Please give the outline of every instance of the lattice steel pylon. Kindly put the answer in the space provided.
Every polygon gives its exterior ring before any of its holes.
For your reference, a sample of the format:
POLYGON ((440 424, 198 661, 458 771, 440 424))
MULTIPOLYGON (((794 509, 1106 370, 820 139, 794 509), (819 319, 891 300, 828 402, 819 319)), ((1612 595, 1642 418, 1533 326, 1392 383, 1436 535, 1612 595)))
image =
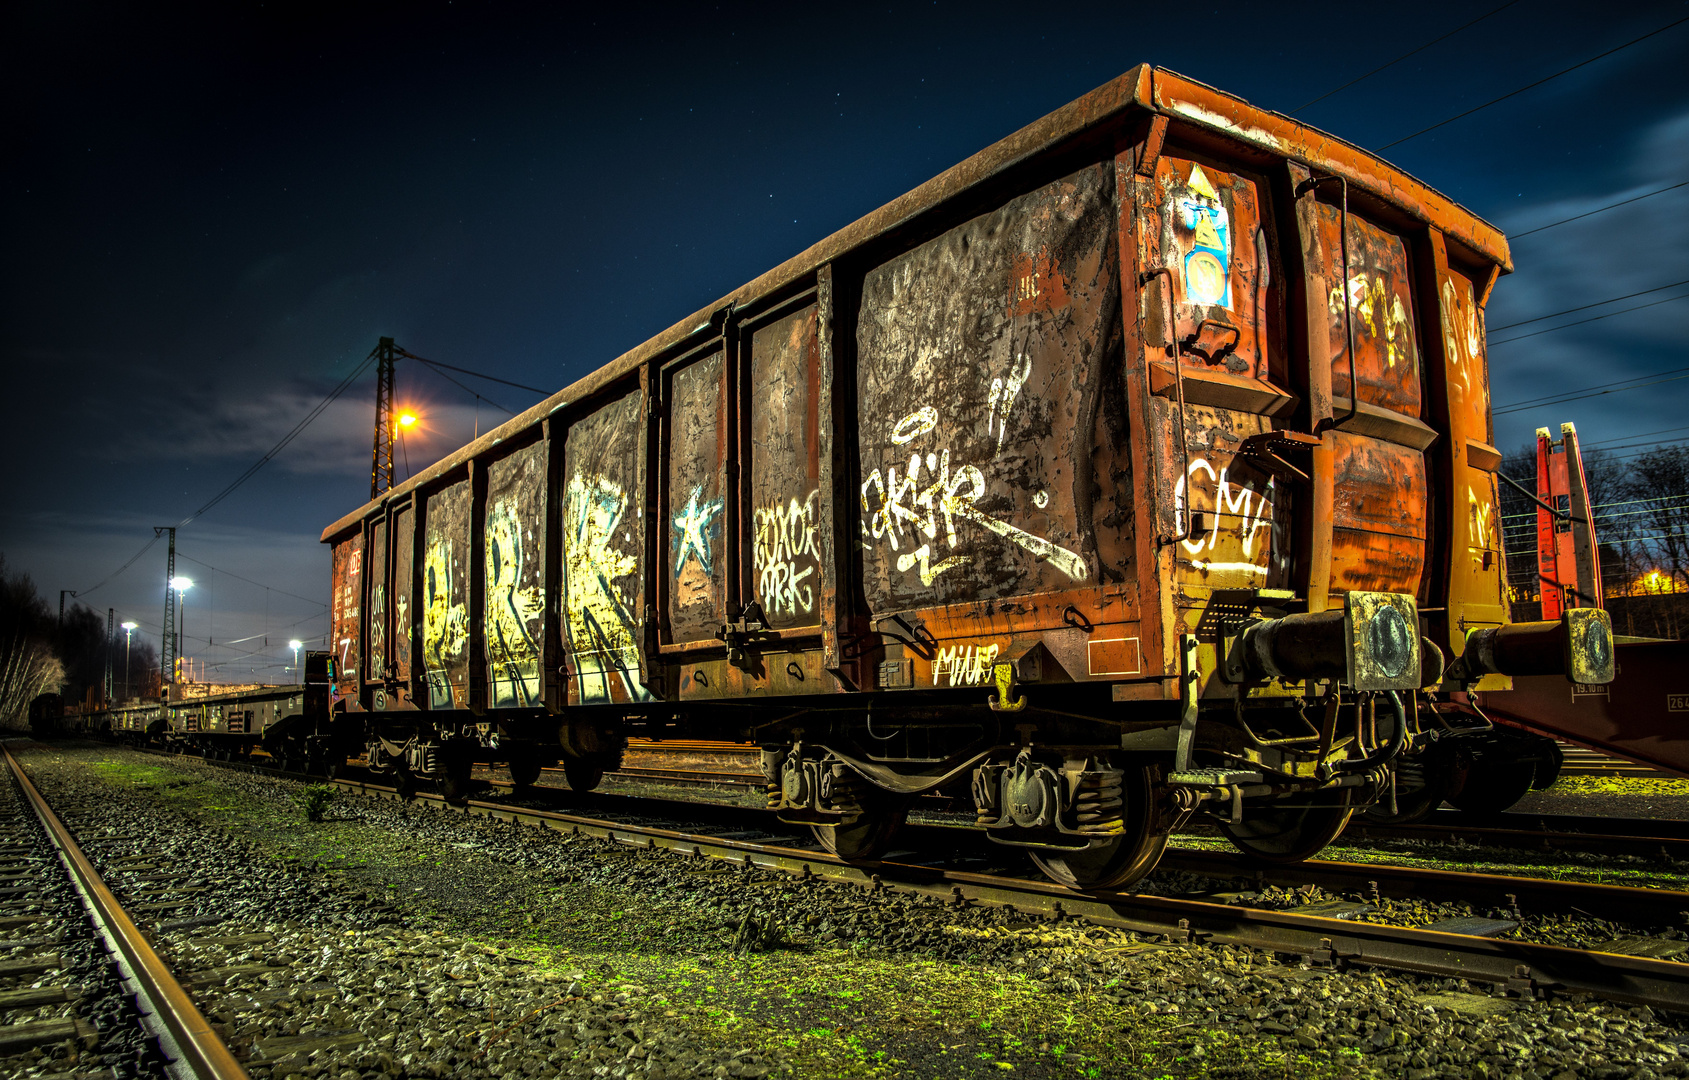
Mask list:
POLYGON ((370 499, 374 499, 394 486, 394 458, 397 435, 396 420, 393 412, 395 349, 394 338, 381 337, 375 350, 378 362, 378 369, 370 499))
POLYGON ((175 668, 179 652, 175 621, 176 613, 176 599, 174 589, 175 527, 155 527, 155 535, 169 532, 165 592, 164 615, 161 639, 161 661, 160 670, 161 684, 166 685, 175 683, 175 668))

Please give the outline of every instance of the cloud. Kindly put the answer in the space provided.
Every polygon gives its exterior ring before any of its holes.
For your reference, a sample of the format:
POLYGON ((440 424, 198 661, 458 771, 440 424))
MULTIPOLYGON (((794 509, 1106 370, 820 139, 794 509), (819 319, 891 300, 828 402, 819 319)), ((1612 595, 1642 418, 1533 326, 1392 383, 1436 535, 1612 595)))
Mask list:
MULTIPOLYGON (((1499 284, 1489 308, 1492 382, 1496 407, 1545 395, 1557 388, 1574 391, 1683 365, 1681 342, 1689 331, 1689 300, 1667 303, 1525 338, 1521 335, 1687 292, 1686 286, 1505 330, 1508 325, 1689 279, 1681 254, 1682 237, 1689 236, 1689 190, 1675 190, 1520 238, 1512 247, 1517 271, 1499 284)), ((1689 380, 1630 392, 1606 394, 1496 417, 1497 441, 1505 448, 1529 439, 1532 429, 1572 419, 1588 441, 1672 427, 1689 395, 1689 380)), ((1535 203, 1507 213, 1498 223, 1505 231, 1522 231, 1585 213, 1677 182, 1689 175, 1689 112, 1646 128, 1623 163, 1627 182, 1620 188, 1535 203)))

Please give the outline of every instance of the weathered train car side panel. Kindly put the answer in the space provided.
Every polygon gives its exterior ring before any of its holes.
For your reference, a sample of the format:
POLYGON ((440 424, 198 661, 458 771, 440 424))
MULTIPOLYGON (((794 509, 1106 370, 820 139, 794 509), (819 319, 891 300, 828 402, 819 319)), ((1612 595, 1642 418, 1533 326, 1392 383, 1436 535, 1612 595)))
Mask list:
POLYGON ((1185 630, 1193 627, 1214 591, 1290 588, 1295 480, 1263 443, 1298 402, 1291 390, 1283 327, 1283 275, 1272 237, 1268 189, 1259 179, 1216 163, 1169 152, 1157 157, 1136 188, 1143 344, 1159 482, 1154 515, 1173 553, 1172 604, 1187 611, 1185 630))
MULTIPOLYGON (((1430 344, 1440 362, 1433 367, 1434 411, 1443 414, 1449 442, 1438 457, 1448 477, 1447 489, 1437 501, 1447 520, 1442 580, 1446 596, 1446 642, 1457 653, 1463 650, 1467 630, 1502 625, 1508 621, 1502 584, 1505 580, 1495 475, 1502 457, 1493 445, 1483 303, 1486 289, 1451 264, 1441 232, 1428 230, 1424 280, 1431 291, 1426 304, 1434 313, 1438 333, 1430 344)), ((1498 689, 1509 685, 1504 676, 1488 676, 1480 689, 1498 689)))
POLYGON ((749 473, 750 572, 746 594, 759 604, 768 625, 777 629, 818 626, 822 559, 824 555, 821 533, 824 494, 820 490, 819 412, 821 396, 816 305, 810 304, 752 332, 746 400, 750 423, 750 445, 746 455, 749 473))
POLYGON ((1108 532, 1111 550, 1132 526, 1124 515, 1094 516, 1100 474, 1113 480, 1123 467, 1125 445, 1097 443, 1103 415, 1119 416, 1118 291, 1112 168, 1095 165, 1009 202, 871 271, 864 282, 858 328, 858 421, 863 586, 870 614, 878 621, 919 608, 974 604, 933 619, 946 634, 971 633, 985 639, 1062 624, 1062 609, 1012 602, 1038 593, 1070 593, 1088 622, 1098 619, 1100 581, 1122 568, 1100 565, 1098 532, 1108 532))
POLYGON ((368 616, 365 625, 368 649, 364 680, 378 683, 384 678, 389 661, 389 617, 388 532, 386 519, 379 519, 370 527, 367 557, 368 616))
POLYGON ((469 707, 469 599, 472 551, 470 540, 471 491, 469 480, 462 480, 428 496, 425 529, 426 534, 422 580, 423 657, 430 709, 463 709, 469 707))
POLYGON ((729 431, 723 351, 718 344, 702 356, 667 371, 667 512, 669 525, 659 550, 665 552, 666 600, 670 644, 715 643, 715 635, 726 622, 727 550, 724 533, 726 476, 729 431))
POLYGON ((415 635, 415 620, 417 607, 412 596, 415 573, 415 512, 409 504, 395 510, 392 519, 392 551, 389 595, 392 608, 393 633, 390 650, 390 662, 395 666, 394 678, 407 687, 413 676, 412 652, 415 635))
POLYGON ((533 708, 543 706, 542 650, 544 607, 544 530, 546 526, 546 446, 538 442, 494 462, 488 467, 488 491, 484 529, 485 565, 484 629, 490 708, 533 708))
POLYGON ((561 482, 565 629, 568 641, 569 703, 599 703, 648 700, 652 697, 640 678, 640 646, 643 639, 637 605, 643 591, 644 519, 644 451, 643 394, 634 390, 570 426, 565 447, 565 467, 561 482))
POLYGON ((331 648, 337 665, 336 680, 342 694, 349 694, 355 699, 358 693, 361 652, 361 601, 363 586, 364 539, 361 532, 351 535, 333 547, 331 590, 331 648))

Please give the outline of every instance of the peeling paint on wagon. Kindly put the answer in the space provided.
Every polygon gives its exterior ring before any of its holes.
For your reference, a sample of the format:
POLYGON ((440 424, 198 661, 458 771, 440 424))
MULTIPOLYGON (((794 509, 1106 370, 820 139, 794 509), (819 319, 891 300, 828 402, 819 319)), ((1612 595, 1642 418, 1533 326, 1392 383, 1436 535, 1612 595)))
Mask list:
POLYGON ((469 707, 469 621, 470 535, 471 492, 469 480, 460 481, 430 496, 427 503, 425 551, 422 578, 423 659, 430 709, 465 709, 469 707))
POLYGON ((408 505, 395 510, 392 520, 393 550, 390 594, 393 611, 393 637, 391 653, 395 679, 407 686, 412 678, 412 648, 416 630, 415 621, 416 605, 411 597, 415 563, 415 511, 408 505))
POLYGON ((488 705, 492 708, 531 708, 543 705, 542 647, 544 607, 543 540, 547 517, 545 447, 537 443, 493 462, 488 469, 488 492, 484 531, 484 636, 488 679, 488 705))
POLYGON ((818 595, 824 551, 820 535, 820 364, 816 305, 810 304, 752 332, 745 398, 749 409, 750 443, 748 457, 751 589, 746 590, 760 605, 769 626, 779 628, 818 626, 818 595))
POLYGON ((640 628, 634 606, 643 589, 644 521, 631 498, 643 490, 643 413, 640 394, 636 391, 608 404, 570 427, 565 450, 565 484, 562 507, 565 624, 569 647, 571 699, 583 703, 651 700, 651 695, 640 679, 640 628))
POLYGON ((1007 203, 868 273, 858 323, 858 425, 863 573, 869 607, 875 614, 1069 588, 1097 581, 1095 529, 1116 533, 1130 522, 1092 520, 1098 470, 1118 473, 1117 447, 1091 441, 1104 415, 1122 415, 1118 370, 1107 362, 1116 338, 1119 282, 1114 272, 1112 174, 1098 165, 1007 203))
POLYGON ((365 624, 368 647, 368 659, 364 677, 372 682, 382 679, 389 663, 388 650, 388 564, 387 521, 378 519, 371 527, 369 536, 368 565, 369 614, 365 624))
POLYGON ((340 693, 355 698, 358 692, 361 663, 361 602, 363 583, 364 536, 356 534, 335 545, 332 558, 331 615, 330 648, 336 663, 336 683, 340 693))
POLYGON ((667 373, 669 382, 667 423, 668 557, 663 561, 668 575, 667 610, 669 641, 676 643, 714 641, 713 634, 726 622, 725 461, 728 432, 723 355, 719 345, 703 356, 667 373))

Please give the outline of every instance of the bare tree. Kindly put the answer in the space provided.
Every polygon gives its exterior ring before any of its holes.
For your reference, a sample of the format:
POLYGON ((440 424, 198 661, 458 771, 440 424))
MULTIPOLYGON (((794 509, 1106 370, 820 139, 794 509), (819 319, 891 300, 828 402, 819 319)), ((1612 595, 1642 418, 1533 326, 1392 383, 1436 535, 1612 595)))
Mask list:
POLYGON ((57 690, 64 676, 64 669, 52 647, 52 620, 48 607, 27 575, 10 573, 0 553, 0 728, 27 729, 29 704, 40 694, 57 690))

